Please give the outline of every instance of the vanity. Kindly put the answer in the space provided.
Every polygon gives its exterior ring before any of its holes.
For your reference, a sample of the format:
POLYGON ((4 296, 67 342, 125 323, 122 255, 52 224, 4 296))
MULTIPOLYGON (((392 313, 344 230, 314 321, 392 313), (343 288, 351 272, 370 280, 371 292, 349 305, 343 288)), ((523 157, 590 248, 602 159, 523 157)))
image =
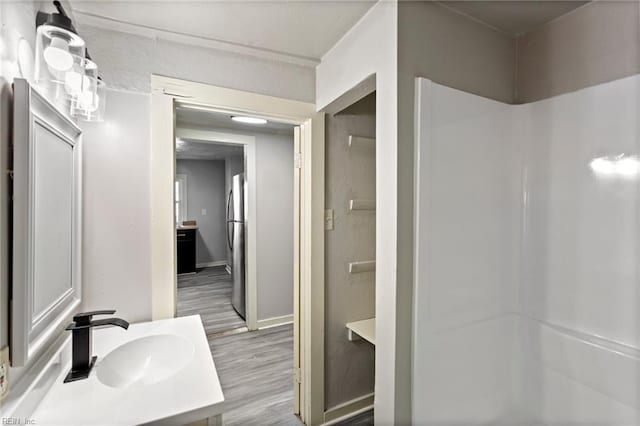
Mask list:
MULTIPOLYGON (((124 425, 152 424, 157 425, 220 424, 224 405, 224 397, 200 316, 173 318, 129 325, 125 318, 91 319, 95 315, 99 316, 116 313, 111 309, 78 314, 84 307, 82 297, 82 130, 67 115, 24 79, 15 79, 13 126, 14 146, 12 278, 11 341, 10 391, 0 406, 2 419, 16 424, 95 425, 115 424, 124 425), (100 328, 108 324, 119 327, 100 328)), ((193 241, 193 261, 195 270, 195 235, 193 241)), ((177 232, 196 232, 194 227, 177 232)), ((7 362, 1 365, 6 372, 7 362)))
POLYGON ((224 398, 204 330, 199 315, 133 324, 126 330, 116 327, 93 330, 93 355, 97 356, 96 365, 87 379, 63 383, 71 363, 61 369, 53 384, 30 417, 42 424, 86 425, 111 424, 126 424, 183 425, 208 419, 208 424, 220 424, 224 405, 224 398))

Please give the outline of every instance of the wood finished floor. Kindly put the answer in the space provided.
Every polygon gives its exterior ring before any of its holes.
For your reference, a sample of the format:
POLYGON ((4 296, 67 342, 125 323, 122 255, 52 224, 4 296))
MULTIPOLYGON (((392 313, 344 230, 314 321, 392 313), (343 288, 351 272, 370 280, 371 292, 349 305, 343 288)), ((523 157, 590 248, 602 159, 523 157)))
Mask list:
MULTIPOLYGON (((225 425, 302 425, 300 419, 293 414, 293 325, 286 325, 252 332, 247 332, 208 339, 225 398, 225 410, 223 421, 225 425)), ((337 424, 341 426, 361 426, 373 424, 373 411, 369 411, 337 424)))
MULTIPOLYGON (((225 425, 302 425, 300 419, 293 414, 293 325, 288 325, 256 331, 219 336, 214 334, 245 327, 245 323, 232 307, 230 302, 232 278, 223 267, 202 268, 198 273, 178 276, 178 316, 201 315, 225 398, 225 411, 223 419, 225 425)), ((337 424, 341 426, 361 426, 373 424, 373 412, 369 411, 337 424)))
POLYGON ((256 331, 208 339, 225 398, 225 410, 223 418, 224 425, 302 425, 300 419, 293 414, 293 325, 287 325, 256 331))
POLYGON ((200 269, 196 274, 178 275, 178 287, 177 316, 201 315, 205 331, 208 335, 245 327, 245 321, 236 313, 231 304, 232 276, 227 273, 224 266, 200 269))

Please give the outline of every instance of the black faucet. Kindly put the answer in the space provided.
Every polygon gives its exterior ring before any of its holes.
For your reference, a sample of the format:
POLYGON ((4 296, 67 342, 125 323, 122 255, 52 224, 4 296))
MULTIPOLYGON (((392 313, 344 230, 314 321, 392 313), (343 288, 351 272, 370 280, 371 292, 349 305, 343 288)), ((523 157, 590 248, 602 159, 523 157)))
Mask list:
POLYGON ((76 314, 73 318, 73 322, 65 328, 72 331, 72 367, 64 380, 65 383, 84 379, 88 378, 97 358, 96 356, 91 356, 92 351, 91 330, 94 327, 113 325, 128 329, 129 323, 123 319, 117 318, 111 318, 92 321, 93 315, 111 315, 115 313, 115 310, 103 310, 76 314))

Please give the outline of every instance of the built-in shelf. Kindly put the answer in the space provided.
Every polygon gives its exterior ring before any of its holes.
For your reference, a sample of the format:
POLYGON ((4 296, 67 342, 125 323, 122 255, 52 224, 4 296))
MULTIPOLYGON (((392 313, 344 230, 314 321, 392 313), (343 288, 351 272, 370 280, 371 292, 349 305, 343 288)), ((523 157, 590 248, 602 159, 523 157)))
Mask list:
POLYGON ((351 199, 349 205, 350 211, 374 211, 376 207, 375 200, 365 199, 351 199))
POLYGON ((369 342, 375 346, 375 318, 374 318, 364 320, 352 322, 346 324, 346 328, 348 329, 348 340, 353 341, 363 339, 369 342))
POLYGON ((349 135, 349 139, 348 141, 349 147, 375 148, 375 138, 366 137, 351 135, 349 135))
POLYGON ((349 273, 353 274, 354 273, 360 273, 364 272, 375 271, 375 263, 377 263, 374 260, 370 261, 366 261, 350 262, 349 265, 349 273))

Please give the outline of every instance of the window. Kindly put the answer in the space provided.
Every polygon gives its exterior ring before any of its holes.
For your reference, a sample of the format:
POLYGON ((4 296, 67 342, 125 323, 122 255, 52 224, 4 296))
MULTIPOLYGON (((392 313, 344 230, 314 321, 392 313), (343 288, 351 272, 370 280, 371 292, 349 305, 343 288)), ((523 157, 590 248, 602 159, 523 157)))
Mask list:
POLYGON ((174 197, 175 203, 175 219, 177 224, 181 224, 183 221, 187 220, 187 175, 183 174, 176 174, 175 187, 174 191, 175 191, 174 197))

